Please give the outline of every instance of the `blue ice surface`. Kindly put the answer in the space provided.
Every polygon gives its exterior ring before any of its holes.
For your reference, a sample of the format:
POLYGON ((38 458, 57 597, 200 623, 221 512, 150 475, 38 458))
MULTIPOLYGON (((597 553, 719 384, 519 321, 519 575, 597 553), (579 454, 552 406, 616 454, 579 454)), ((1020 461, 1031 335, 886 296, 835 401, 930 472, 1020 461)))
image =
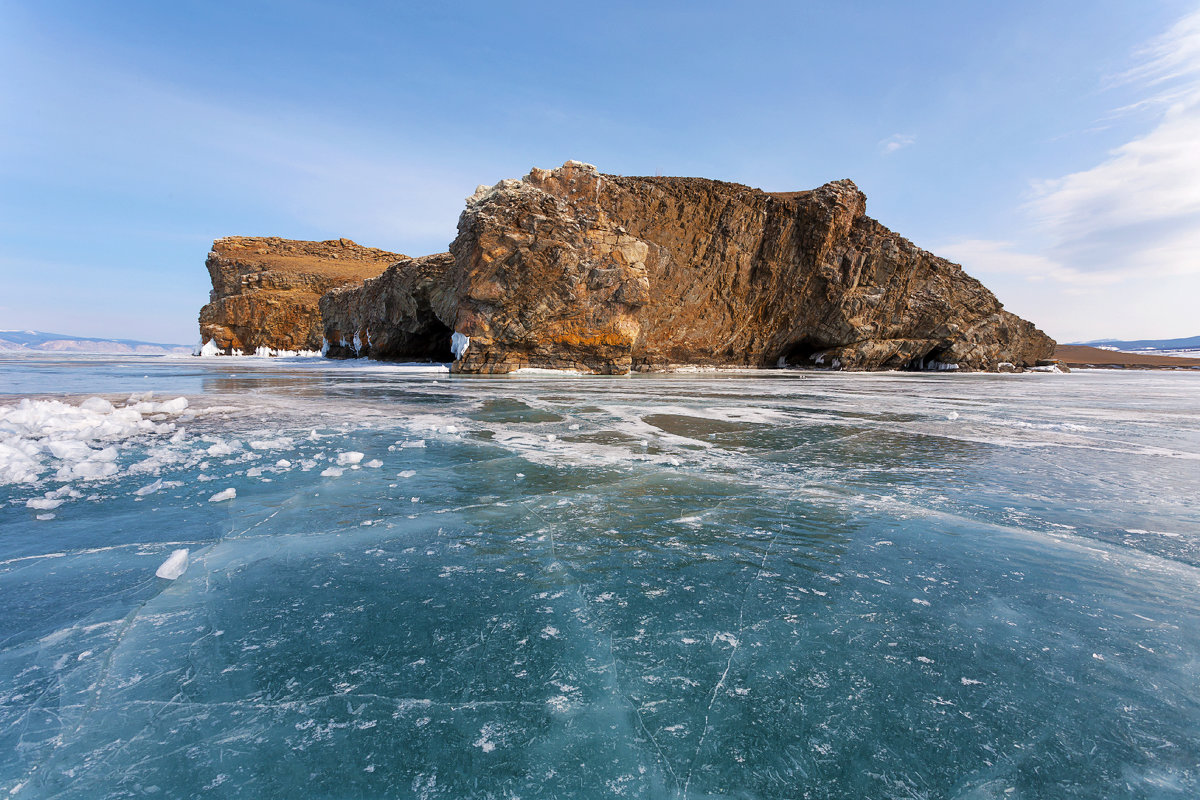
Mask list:
POLYGON ((119 403, 133 391, 192 400, 175 443, 158 433, 118 442, 120 473, 109 480, 73 482, 77 493, 44 521, 25 503, 59 487, 50 469, 39 483, 0 487, 0 795, 19 798, 224 797, 415 797, 1196 798, 1200 784, 1200 374, 1079 372, 1068 375, 937 375, 776 372, 652 376, 464 378, 294 359, 19 358, 0 362, 0 403, 65 394, 72 404, 96 393, 119 403), (174 582, 154 577, 156 568, 179 548, 189 549, 189 568, 174 582), (134 471, 156 452, 154 472, 134 471), (231 486, 235 500, 208 502, 231 486), (134 494, 157 479, 167 488, 134 494))

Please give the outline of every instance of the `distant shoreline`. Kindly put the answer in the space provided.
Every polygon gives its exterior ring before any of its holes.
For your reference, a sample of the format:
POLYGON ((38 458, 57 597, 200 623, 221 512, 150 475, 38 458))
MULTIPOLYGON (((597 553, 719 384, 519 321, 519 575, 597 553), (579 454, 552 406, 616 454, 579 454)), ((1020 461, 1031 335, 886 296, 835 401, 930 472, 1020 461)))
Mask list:
POLYGON ((1053 358, 1069 368, 1128 369, 1200 369, 1200 358, 1194 358, 1151 354, 1122 352, 1081 345, 1058 345, 1054 352, 1053 358))

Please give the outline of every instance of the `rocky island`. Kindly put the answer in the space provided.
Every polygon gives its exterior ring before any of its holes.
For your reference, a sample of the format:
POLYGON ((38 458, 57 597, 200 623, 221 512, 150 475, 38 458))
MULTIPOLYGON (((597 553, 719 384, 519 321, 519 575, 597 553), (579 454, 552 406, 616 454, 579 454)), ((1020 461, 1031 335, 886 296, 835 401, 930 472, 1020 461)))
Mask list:
POLYGON ((258 239, 218 240, 209 259, 215 300, 201 312, 201 337, 225 348, 315 349, 325 339, 330 357, 454 360, 454 372, 499 374, 530 366, 608 374, 671 369, 683 365, 754 367, 811 366, 857 370, 1022 370, 1051 357, 1056 343, 1032 324, 1004 310, 994 295, 959 266, 927 252, 865 215, 865 195, 849 180, 832 182, 811 191, 774 193, 710 179, 610 176, 577 161, 553 170, 534 169, 524 178, 481 187, 466 202, 450 252, 413 259, 347 244, 258 239), (267 263, 282 258, 279 249, 302 254, 306 266, 279 280, 267 263))
POLYGON ((216 350, 252 352, 260 348, 283 351, 318 350, 322 345, 322 330, 318 309, 319 299, 336 286, 359 285, 367 278, 377 275, 403 255, 361 246, 347 239, 318 242, 297 241, 271 237, 231 237, 215 240, 206 262, 213 286, 209 303, 200 310, 199 323, 202 344, 212 343, 216 350))

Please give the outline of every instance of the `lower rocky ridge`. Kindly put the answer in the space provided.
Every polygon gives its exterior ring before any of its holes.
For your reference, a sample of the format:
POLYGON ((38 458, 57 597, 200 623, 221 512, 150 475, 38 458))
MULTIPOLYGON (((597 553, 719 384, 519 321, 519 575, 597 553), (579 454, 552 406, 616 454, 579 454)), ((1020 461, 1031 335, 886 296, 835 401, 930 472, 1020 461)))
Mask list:
POLYGON ((215 241, 206 263, 213 285, 209 303, 200 310, 199 321, 202 344, 217 352, 251 352, 264 348, 277 351, 318 350, 322 345, 322 328, 318 308, 320 297, 337 286, 360 286, 365 278, 373 277, 404 256, 358 245, 347 239, 313 242, 289 240, 276 237, 228 237, 215 241))

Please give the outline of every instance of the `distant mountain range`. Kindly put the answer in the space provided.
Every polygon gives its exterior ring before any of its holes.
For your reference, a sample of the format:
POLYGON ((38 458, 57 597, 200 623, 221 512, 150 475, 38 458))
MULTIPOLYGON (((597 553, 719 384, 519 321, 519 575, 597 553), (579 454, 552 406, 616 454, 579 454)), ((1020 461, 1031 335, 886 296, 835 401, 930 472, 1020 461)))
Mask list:
POLYGON ((0 330, 0 352, 44 352, 118 354, 159 355, 192 353, 194 348, 188 345, 155 343, 123 339, 106 339, 27 330, 0 330))
POLYGON ((1188 353, 1200 351, 1200 335, 1186 338, 1147 340, 1124 340, 1106 339, 1072 343, 1073 344, 1083 345, 1126 352, 1153 353, 1188 353))

